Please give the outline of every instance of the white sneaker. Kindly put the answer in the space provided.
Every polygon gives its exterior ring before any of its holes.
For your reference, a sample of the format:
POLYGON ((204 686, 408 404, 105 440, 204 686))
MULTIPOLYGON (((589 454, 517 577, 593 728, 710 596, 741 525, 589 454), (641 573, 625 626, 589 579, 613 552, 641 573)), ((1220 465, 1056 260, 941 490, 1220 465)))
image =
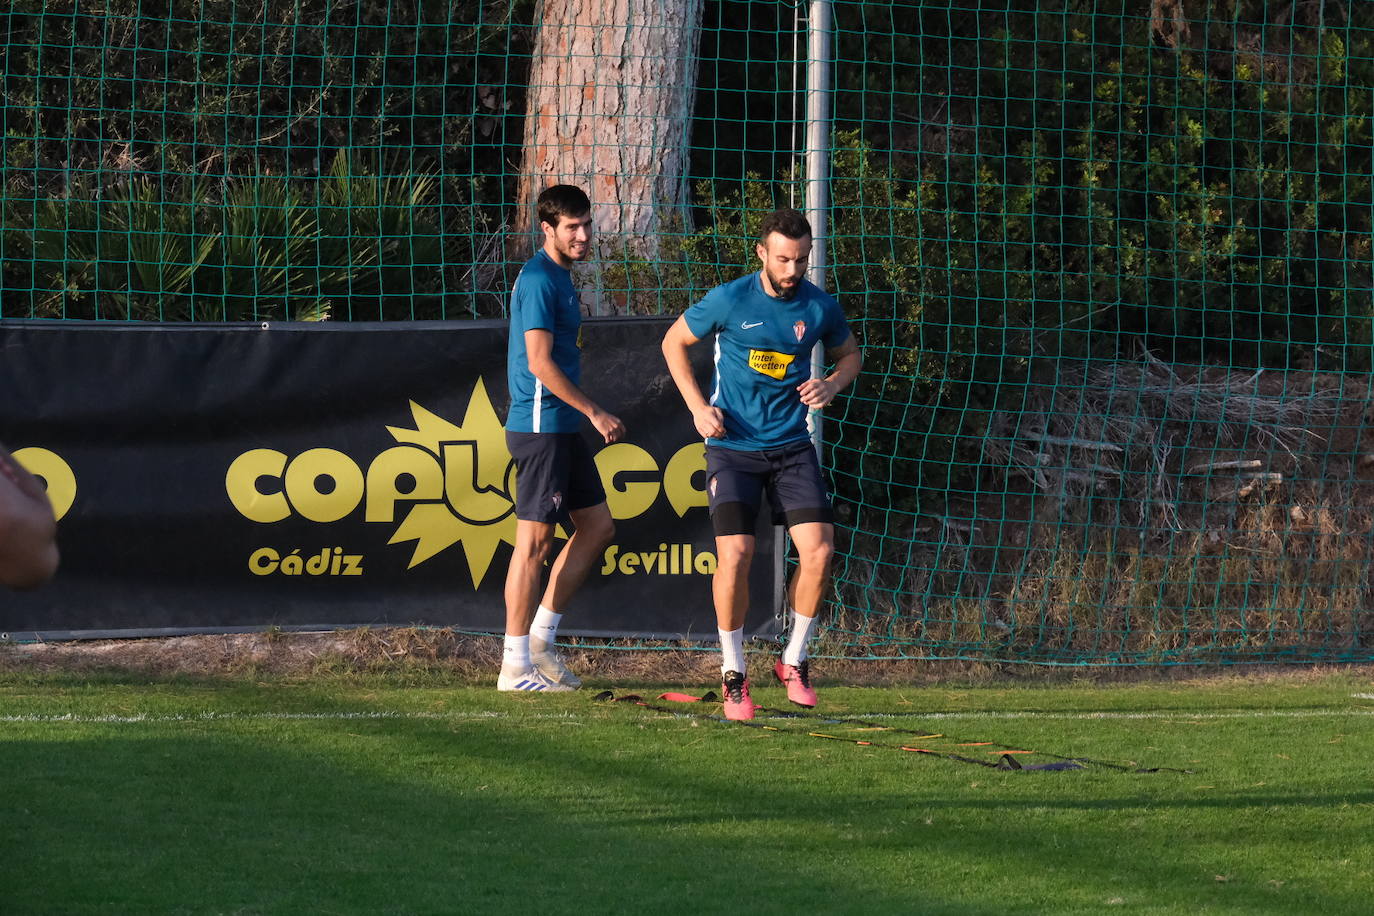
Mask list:
POLYGON ((572 691, 571 687, 555 682, 533 667, 523 671, 511 670, 503 667, 499 676, 497 687, 498 691, 541 692, 563 692, 572 691))
POLYGON ((531 651, 532 664, 537 671, 551 681, 570 689, 578 689, 582 684, 581 679, 567 668, 561 656, 557 651, 550 648, 549 651, 539 652, 531 651))

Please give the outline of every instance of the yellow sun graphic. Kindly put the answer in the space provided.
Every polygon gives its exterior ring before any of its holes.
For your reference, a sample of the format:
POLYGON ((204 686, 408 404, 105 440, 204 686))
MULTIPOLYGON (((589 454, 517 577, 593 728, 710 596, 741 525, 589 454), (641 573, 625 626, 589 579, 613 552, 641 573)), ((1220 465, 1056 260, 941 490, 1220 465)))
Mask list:
POLYGON ((513 462, 505 444, 503 426, 491 403, 483 381, 478 378, 461 425, 456 425, 410 401, 415 428, 386 427, 397 442, 421 447, 435 456, 444 470, 444 500, 414 504, 388 543, 417 542, 407 568, 413 568, 461 541, 472 574, 474 587, 480 586, 501 542, 515 544, 514 485, 513 462))

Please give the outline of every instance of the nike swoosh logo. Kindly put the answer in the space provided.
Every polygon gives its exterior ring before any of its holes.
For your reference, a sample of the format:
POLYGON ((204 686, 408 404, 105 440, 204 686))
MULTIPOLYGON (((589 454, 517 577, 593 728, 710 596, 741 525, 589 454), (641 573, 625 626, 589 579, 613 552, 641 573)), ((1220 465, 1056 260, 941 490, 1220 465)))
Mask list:
POLYGON ((748 330, 760 326, 765 322, 760 321, 753 323, 742 322, 741 327, 744 330, 748 330))

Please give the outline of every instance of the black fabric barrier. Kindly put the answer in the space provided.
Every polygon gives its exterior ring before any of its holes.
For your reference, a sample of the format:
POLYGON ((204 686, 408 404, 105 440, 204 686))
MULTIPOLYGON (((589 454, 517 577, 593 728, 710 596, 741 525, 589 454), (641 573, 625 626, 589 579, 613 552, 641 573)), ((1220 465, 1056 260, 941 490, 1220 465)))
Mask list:
MULTIPOLYGON (((505 323, 166 325, 112 323, 0 321, 0 438, 47 486, 60 515, 61 569, 54 583, 31 593, 0 593, 0 631, 20 639, 115 633, 224 631, 272 626, 445 625, 498 632, 504 628, 503 582, 514 537, 513 472, 502 427, 507 405, 505 323)), ((705 504, 703 451, 658 350, 669 319, 590 320, 584 326, 583 388, 628 425, 625 443, 593 445, 617 523, 617 539, 566 612, 564 633, 716 638, 709 588, 715 553, 705 504)), ((762 526, 752 582, 751 632, 774 632, 771 531, 762 526)), ((709 346, 694 353, 703 382, 709 375, 709 346)))

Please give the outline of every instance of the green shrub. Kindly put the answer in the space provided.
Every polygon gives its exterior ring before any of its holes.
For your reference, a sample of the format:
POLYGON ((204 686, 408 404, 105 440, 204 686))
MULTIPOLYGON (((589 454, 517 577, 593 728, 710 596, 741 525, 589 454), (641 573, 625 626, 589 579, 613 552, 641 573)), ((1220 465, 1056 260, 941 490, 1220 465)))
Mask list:
POLYGON ((435 179, 429 176, 381 177, 366 173, 340 151, 324 177, 306 182, 262 175, 219 184, 219 195, 211 196, 209 179, 177 186, 139 178, 100 194, 78 187, 71 196, 39 202, 28 225, 19 213, 7 221, 6 258, 29 271, 25 286, 7 291, 6 310, 40 317, 174 321, 313 320, 334 317, 411 318, 426 297, 436 302, 443 291, 443 249, 434 213, 435 179), (28 307, 15 307, 27 293, 28 307))

